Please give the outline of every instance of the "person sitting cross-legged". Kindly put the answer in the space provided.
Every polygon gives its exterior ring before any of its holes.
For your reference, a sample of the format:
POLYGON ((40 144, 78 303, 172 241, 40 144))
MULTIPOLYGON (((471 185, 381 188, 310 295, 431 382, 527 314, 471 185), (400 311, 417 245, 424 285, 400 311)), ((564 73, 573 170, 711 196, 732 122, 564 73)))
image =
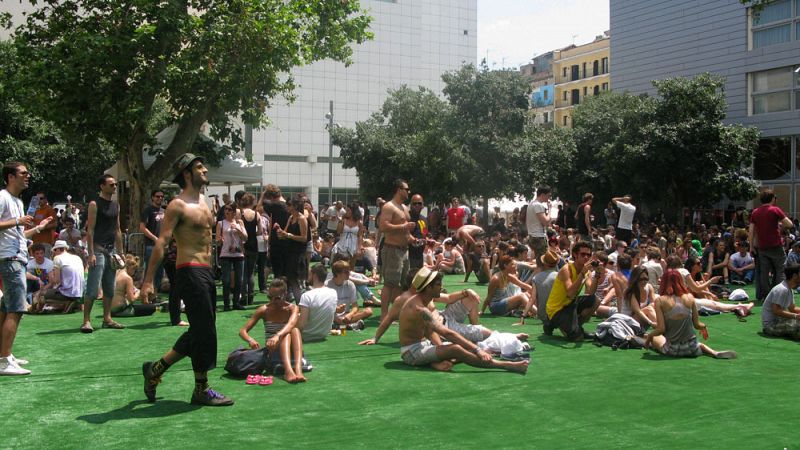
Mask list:
POLYGON ((523 374, 527 372, 529 362, 525 360, 519 361, 506 361, 496 360, 488 353, 456 332, 449 329, 439 322, 429 309, 429 303, 440 295, 442 286, 442 273, 435 271, 428 271, 426 276, 415 277, 412 284, 418 293, 408 300, 400 312, 399 336, 401 348, 401 358, 405 364, 413 366, 430 366, 438 370, 449 370, 453 360, 473 366, 498 368, 523 374), (442 337, 452 344, 442 345, 442 337))
POLYGON ((258 307, 239 332, 240 337, 247 342, 250 348, 254 350, 260 348, 259 342, 250 336, 249 332, 259 321, 263 321, 265 337, 265 345, 269 352, 269 358, 274 369, 277 365, 282 364, 284 371, 284 377, 287 382, 292 383, 305 382, 306 379, 302 371, 303 349, 303 342, 300 330, 296 327, 299 315, 299 307, 287 301, 287 284, 281 277, 271 283, 268 296, 270 301, 265 305, 258 307))
POLYGON ((800 325, 797 320, 800 316, 800 308, 794 303, 793 296, 794 289, 800 286, 800 265, 790 264, 784 270, 785 280, 773 287, 766 297, 761 311, 763 332, 765 335, 791 338, 795 340, 800 340, 800 325))
POLYGON ((510 315, 517 311, 527 311, 531 316, 535 316, 537 312, 536 305, 530 304, 534 287, 517 279, 516 261, 509 255, 505 255, 500 258, 498 265, 500 270, 490 279, 486 297, 481 308, 482 314, 488 307, 493 315, 500 316, 510 315))
POLYGON ((62 310, 65 314, 71 312, 76 304, 80 302, 84 293, 85 286, 83 261, 76 253, 80 251, 69 247, 65 241, 57 240, 53 247, 53 271, 51 275, 51 288, 44 290, 42 309, 62 310))
POLYGON ((645 348, 651 347, 658 352, 668 356, 681 357, 707 355, 720 359, 732 359, 738 357, 735 351, 717 351, 702 343, 698 343, 694 330, 706 330, 706 325, 700 321, 696 305, 694 299, 683 282, 683 277, 677 270, 668 269, 662 278, 660 285, 660 296, 655 300, 656 324, 654 331, 646 334, 643 344, 645 348))
POLYGON ((115 288, 111 306, 111 317, 148 316, 154 314, 159 305, 152 303, 134 303, 139 296, 140 292, 135 286, 133 278, 140 265, 140 258, 131 254, 125 254, 125 267, 117 270, 117 274, 115 280, 115 288))
MULTIPOLYGON (((750 248, 748 242, 739 242, 737 245, 737 252, 733 254, 729 257, 729 265, 728 265, 730 281, 733 284, 743 285, 752 283, 754 278, 755 270, 755 263, 754 259, 749 252, 750 248)), ((793 246, 800 248, 800 242, 796 242, 793 246)))
POLYGON ((371 308, 359 308, 357 301, 357 290, 354 283, 349 280, 350 272, 350 267, 347 261, 340 260, 333 263, 332 268, 333 277, 326 282, 326 286, 336 291, 337 295, 338 301, 334 323, 340 325, 344 325, 352 329, 356 329, 360 330, 364 328, 364 324, 363 320, 371 316, 373 312, 371 308))
POLYGON ((547 301, 547 315, 549 320, 544 327, 544 333, 549 336, 557 327, 568 340, 578 341, 591 336, 584 332, 582 325, 588 321, 594 313, 600 302, 594 295, 600 278, 606 274, 603 270, 596 270, 592 272, 593 253, 591 243, 580 241, 572 246, 573 261, 562 267, 559 271, 547 301), (581 288, 585 284, 584 295, 579 295, 581 288))

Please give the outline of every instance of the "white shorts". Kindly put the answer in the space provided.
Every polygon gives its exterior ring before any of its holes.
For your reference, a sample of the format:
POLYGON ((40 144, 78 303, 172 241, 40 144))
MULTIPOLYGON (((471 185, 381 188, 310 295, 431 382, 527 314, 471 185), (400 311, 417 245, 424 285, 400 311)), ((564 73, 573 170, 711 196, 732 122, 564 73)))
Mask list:
POLYGON ((436 347, 429 340, 425 339, 425 340, 409 345, 401 347, 401 357, 404 363, 413 366, 421 366, 440 361, 439 357, 436 354, 436 347))

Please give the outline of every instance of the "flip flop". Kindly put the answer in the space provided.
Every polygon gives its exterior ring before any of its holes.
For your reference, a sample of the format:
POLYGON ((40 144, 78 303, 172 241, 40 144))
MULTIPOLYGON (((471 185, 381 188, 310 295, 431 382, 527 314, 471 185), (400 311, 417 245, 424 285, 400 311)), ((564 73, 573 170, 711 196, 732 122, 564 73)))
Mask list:
POLYGON ((248 375, 246 380, 246 384, 249 385, 254 385, 259 384, 260 380, 261 382, 262 376, 260 375, 248 375))
POLYGON ((123 329, 126 327, 125 326, 116 322, 112 320, 111 322, 103 322, 102 324, 102 328, 107 329, 123 329))
POLYGON ((84 325, 80 327, 80 332, 83 333, 88 334, 93 332, 94 330, 92 326, 90 325, 84 325))
POLYGON ((264 377, 265 376, 259 376, 260 378, 258 384, 262 386, 268 386, 272 384, 273 384, 273 378, 272 376, 268 376, 264 377))

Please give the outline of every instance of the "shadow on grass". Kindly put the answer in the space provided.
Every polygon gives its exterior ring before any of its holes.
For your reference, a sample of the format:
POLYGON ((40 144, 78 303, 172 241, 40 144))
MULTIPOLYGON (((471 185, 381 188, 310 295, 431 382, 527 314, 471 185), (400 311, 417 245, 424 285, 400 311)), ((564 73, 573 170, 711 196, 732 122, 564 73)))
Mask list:
POLYGON ((149 322, 138 324, 130 325, 126 325, 126 329, 139 330, 148 330, 165 327, 171 327, 172 325, 168 322, 162 322, 149 322))
POLYGON ((73 328, 63 329, 38 332, 35 334, 40 335, 51 335, 72 334, 79 334, 80 332, 77 326, 73 328))
MULTIPOLYGON (((686 358, 676 357, 672 357, 668 356, 652 351, 647 351, 642 354, 642 360, 659 361, 679 361, 686 358)), ((700 357, 695 357, 698 358, 700 357)))
POLYGON ((126 405, 111 411, 85 415, 77 417, 76 420, 81 420, 93 424, 104 424, 110 421, 134 419, 142 419, 168 417, 193 411, 201 408, 201 406, 174 400, 163 400, 156 403, 150 403, 145 399, 133 401, 126 405))
POLYGON ((550 336, 542 334, 537 336, 537 340, 543 344, 561 348, 566 349, 577 349, 581 348, 585 344, 591 344, 591 341, 579 341, 577 342, 569 341, 562 337, 550 336))

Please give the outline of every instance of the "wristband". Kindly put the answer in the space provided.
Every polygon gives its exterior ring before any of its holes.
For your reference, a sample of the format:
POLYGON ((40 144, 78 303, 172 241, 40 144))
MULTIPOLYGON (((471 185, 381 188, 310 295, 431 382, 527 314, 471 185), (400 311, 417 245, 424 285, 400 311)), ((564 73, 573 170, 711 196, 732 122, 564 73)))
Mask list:
POLYGON ((472 352, 477 355, 481 350, 480 347, 476 346, 476 347, 472 352))
POLYGON ((17 218, 15 218, 15 226, 19 226, 19 219, 17 218))

